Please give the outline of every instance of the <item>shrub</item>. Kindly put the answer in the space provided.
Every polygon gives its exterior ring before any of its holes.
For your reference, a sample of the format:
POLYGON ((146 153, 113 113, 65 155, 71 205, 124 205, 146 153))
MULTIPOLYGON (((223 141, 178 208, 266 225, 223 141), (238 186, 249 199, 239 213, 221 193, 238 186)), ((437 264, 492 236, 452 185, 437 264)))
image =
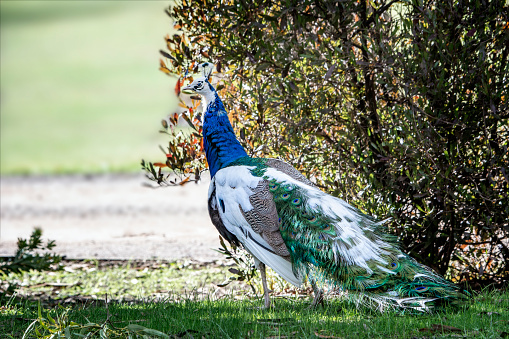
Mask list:
MULTIPOLYGON (((187 76, 199 62, 208 61, 217 64, 218 91, 226 105, 241 141, 250 155, 260 157, 279 157, 291 163, 327 191, 348 201, 365 212, 380 217, 393 217, 388 230, 398 236, 404 250, 421 262, 444 274, 449 269, 450 277, 456 280, 500 281, 509 278, 509 155, 508 92, 509 19, 502 1, 482 2, 477 0, 445 1, 354 1, 340 2, 331 0, 245 1, 205 1, 189 3, 184 1, 171 6, 167 12, 174 21, 175 34, 166 36, 167 51, 160 67, 166 74, 179 76, 176 88, 177 95, 187 76)), ((143 164, 151 176, 163 184, 168 176, 160 168, 167 166, 183 176, 186 181, 203 170, 203 153, 200 146, 200 123, 196 103, 180 102, 188 110, 181 114, 195 130, 185 139, 183 132, 163 122, 163 129, 173 135, 166 152, 169 159, 156 170, 152 164, 143 164)), ((173 124, 179 120, 177 115, 171 117, 173 124)))

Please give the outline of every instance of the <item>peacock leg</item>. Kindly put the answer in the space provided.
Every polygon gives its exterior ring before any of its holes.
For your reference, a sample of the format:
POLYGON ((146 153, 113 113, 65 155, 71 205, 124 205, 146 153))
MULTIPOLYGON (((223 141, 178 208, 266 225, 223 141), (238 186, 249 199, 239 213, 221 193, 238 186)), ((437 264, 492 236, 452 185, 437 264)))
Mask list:
POLYGON ((322 304, 323 307, 323 301, 324 303, 323 296, 323 291, 319 288, 314 280, 315 279, 310 278, 310 282, 312 286, 314 294, 314 298, 309 308, 312 309, 316 308, 318 304, 322 304))
POLYGON ((268 309, 269 308, 271 303, 269 295, 270 290, 269 290, 267 286, 266 275, 266 267, 264 263, 260 261, 255 257, 254 259, 256 268, 260 271, 260 273, 262 280, 262 284, 264 292, 264 307, 268 309))

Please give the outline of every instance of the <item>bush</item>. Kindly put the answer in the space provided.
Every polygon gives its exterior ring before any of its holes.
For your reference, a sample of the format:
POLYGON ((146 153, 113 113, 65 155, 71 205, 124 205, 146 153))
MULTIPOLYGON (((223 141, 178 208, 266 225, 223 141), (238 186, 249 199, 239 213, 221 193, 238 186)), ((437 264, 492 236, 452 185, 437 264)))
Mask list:
MULTIPOLYGON (((398 236, 405 251, 421 262, 456 280, 500 282, 509 278, 509 155, 508 92, 509 20, 502 1, 484 2, 475 0, 447 1, 381 1, 339 2, 331 0, 245 1, 205 1, 189 4, 185 1, 171 6, 168 12, 178 33, 166 37, 168 52, 162 52, 161 68, 166 74, 179 76, 176 89, 178 95, 185 77, 200 62, 214 62, 221 73, 217 87, 243 144, 250 155, 258 157, 279 157, 291 163, 327 191, 348 201, 365 212, 380 217, 393 217, 388 230, 398 236)), ((181 114, 196 130, 186 138, 183 131, 163 123, 164 130, 173 136, 165 153, 169 159, 156 170, 152 164, 143 164, 151 176, 163 184, 168 176, 160 168, 167 166, 188 180, 203 170, 203 153, 200 147, 200 122, 196 112, 197 103, 180 102, 188 111, 181 114)))

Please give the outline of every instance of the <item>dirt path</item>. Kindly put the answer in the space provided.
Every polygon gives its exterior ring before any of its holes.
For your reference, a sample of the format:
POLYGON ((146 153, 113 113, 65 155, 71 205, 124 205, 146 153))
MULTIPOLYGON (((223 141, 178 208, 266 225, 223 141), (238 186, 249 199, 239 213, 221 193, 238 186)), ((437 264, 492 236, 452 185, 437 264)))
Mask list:
POLYGON ((150 182, 141 175, 96 175, 92 176, 0 177, 0 256, 14 255, 17 237, 28 237, 35 226, 41 226, 44 238, 56 240, 56 252, 69 258, 128 259, 142 259, 159 258, 171 260, 187 258, 203 261, 221 258, 219 254, 211 249, 218 247, 218 234, 209 219, 206 204, 207 198, 208 180, 198 184, 189 184, 182 187, 174 187, 153 189, 142 186, 142 182, 150 182))

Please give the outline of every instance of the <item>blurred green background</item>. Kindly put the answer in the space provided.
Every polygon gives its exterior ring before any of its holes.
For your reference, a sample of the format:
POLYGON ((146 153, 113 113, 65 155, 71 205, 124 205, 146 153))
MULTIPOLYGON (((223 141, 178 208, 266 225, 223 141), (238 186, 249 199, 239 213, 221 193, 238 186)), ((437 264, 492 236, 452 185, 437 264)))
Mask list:
POLYGON ((166 1, 7 1, 1 0, 1 85, 0 90, 1 174, 91 173, 117 171, 138 171, 140 159, 159 160, 161 153, 157 146, 165 140, 158 132, 160 120, 175 109, 176 103, 172 86, 173 80, 159 71, 159 49, 164 47, 164 36, 171 31, 171 20, 163 11, 170 3, 166 1))

